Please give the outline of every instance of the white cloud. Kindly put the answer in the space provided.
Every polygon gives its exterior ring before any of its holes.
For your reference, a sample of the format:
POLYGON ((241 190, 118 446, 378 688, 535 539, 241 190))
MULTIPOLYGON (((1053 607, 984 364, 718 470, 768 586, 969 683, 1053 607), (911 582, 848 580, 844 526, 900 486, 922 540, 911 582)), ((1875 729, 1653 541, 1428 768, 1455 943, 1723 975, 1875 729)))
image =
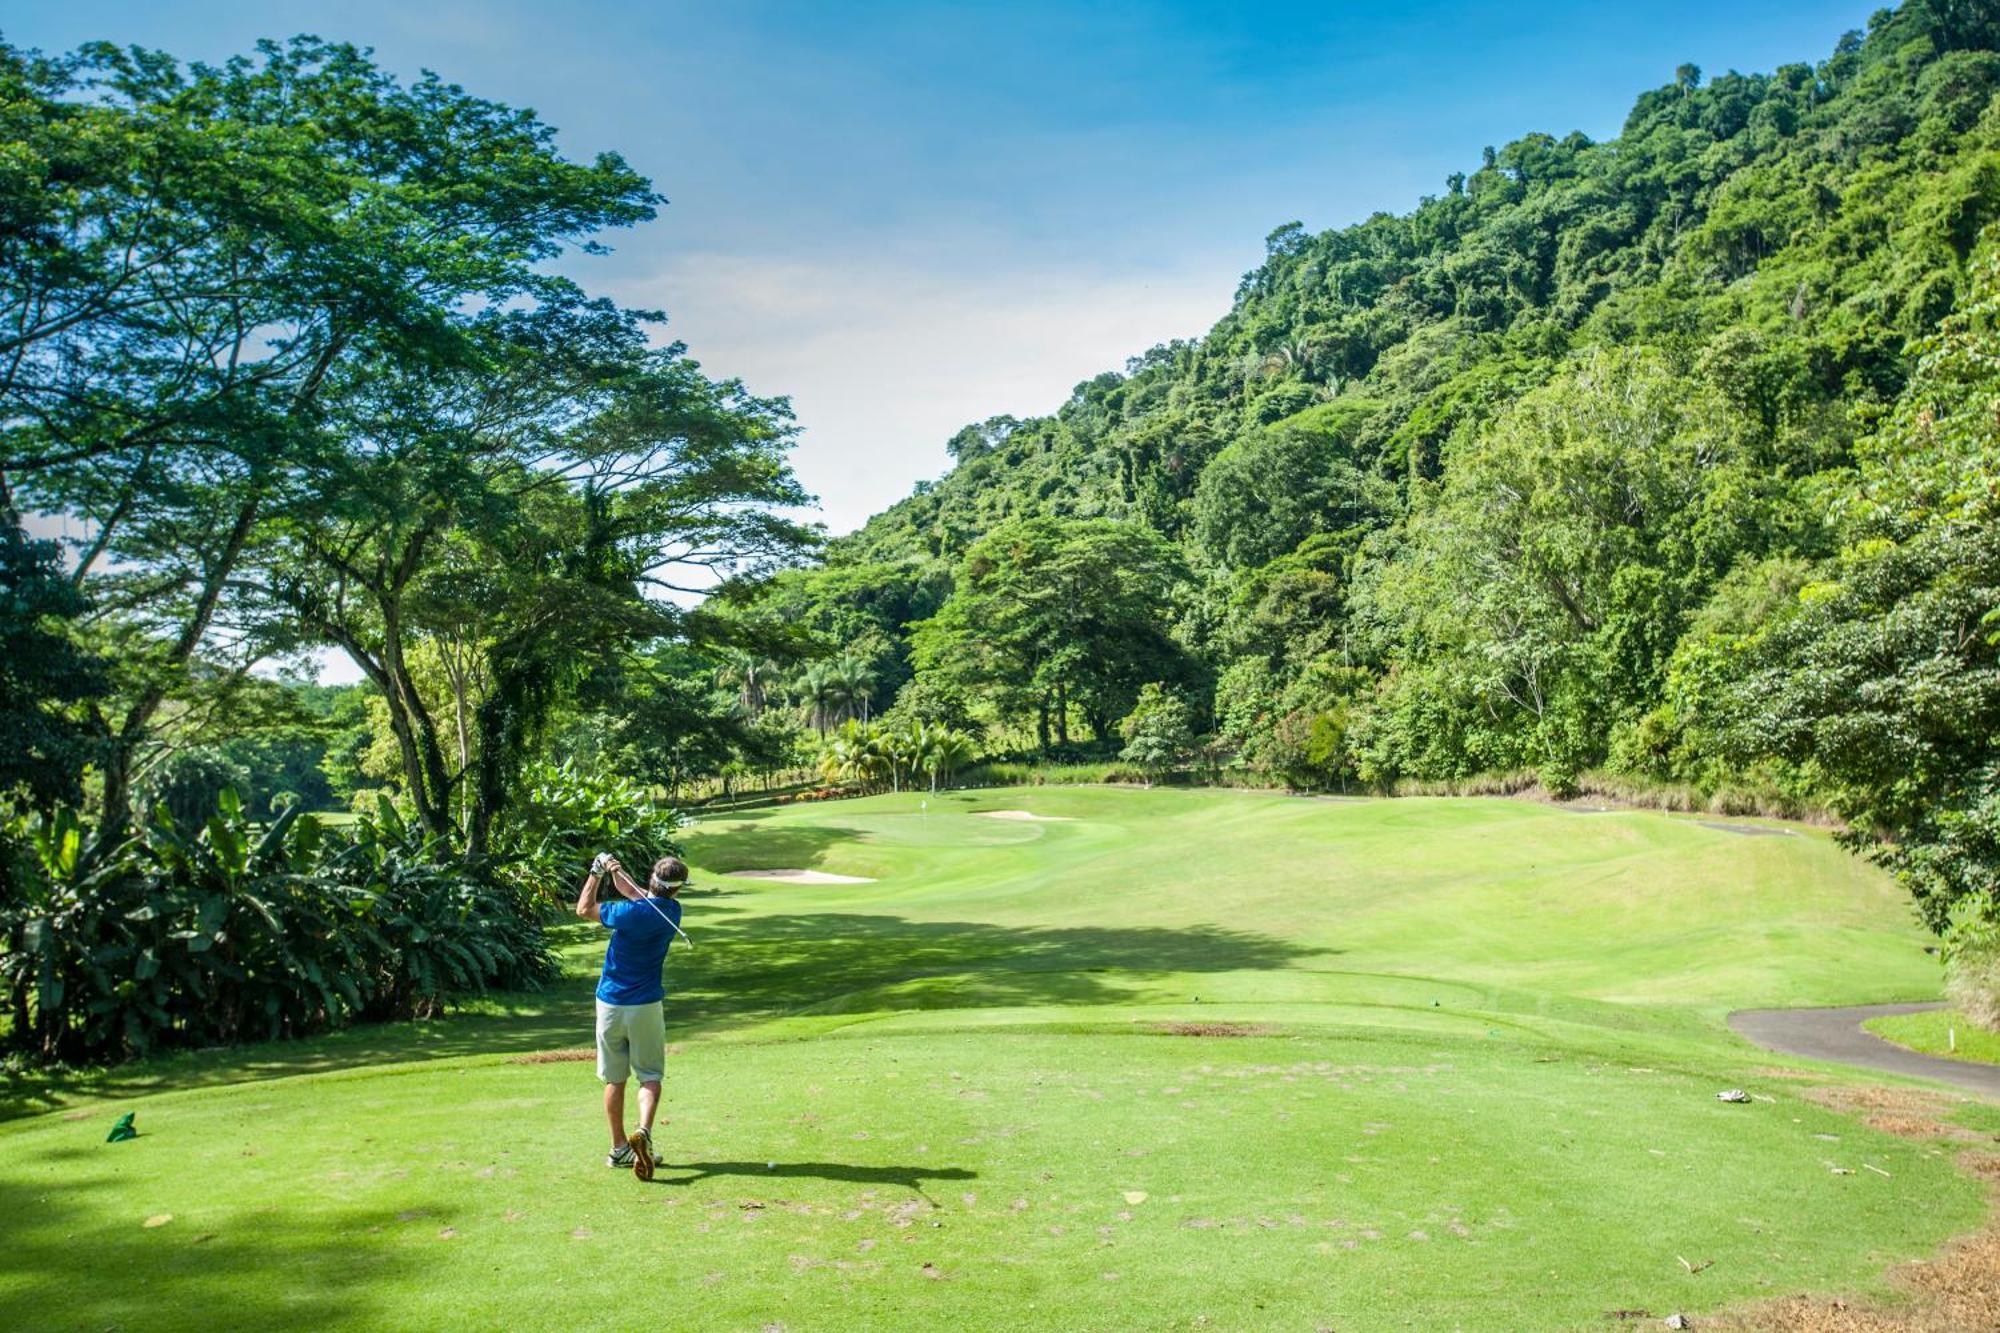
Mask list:
POLYGON ((947 465, 943 443, 965 423, 999 413, 1030 415, 1056 408, 1077 384, 1164 340, 1201 333, 1228 308, 1237 269, 1224 257, 1153 270, 1097 271, 998 263, 969 246, 959 253, 769 256, 696 252, 674 256, 618 294, 633 304, 668 309, 673 329, 711 374, 740 376, 754 392, 790 395, 802 431, 794 462, 803 483, 821 497, 823 518, 834 533, 848 531, 947 465))

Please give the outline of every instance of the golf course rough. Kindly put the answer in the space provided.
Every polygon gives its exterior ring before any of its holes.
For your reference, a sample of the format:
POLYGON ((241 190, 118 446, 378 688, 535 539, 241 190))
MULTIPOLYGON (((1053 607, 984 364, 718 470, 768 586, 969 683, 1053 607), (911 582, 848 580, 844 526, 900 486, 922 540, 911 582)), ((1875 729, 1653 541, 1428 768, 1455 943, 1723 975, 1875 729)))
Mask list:
MULTIPOLYGON (((1816 832, 1745 838, 1652 813, 1576 816, 1529 802, 1437 800, 1331 803, 1221 791, 1016 790, 883 798, 720 818, 690 835, 687 921, 702 949, 668 958, 670 1052, 657 1184, 604 1168, 599 1102, 587 1062, 521 1057, 585 1043, 600 936, 565 928, 566 981, 546 994, 497 998, 449 1019, 18 1085, 0 1143, 7 1262, 0 1270, 0 1328, 188 1328, 303 1320, 322 1326, 575 1329, 651 1314, 689 1328, 1223 1328, 1601 1329, 1608 1311, 1705 1312, 1798 1292, 1877 1293, 1884 1272, 1983 1224, 1984 1193, 1954 1162, 1963 1144, 1880 1133, 1811 1090, 1859 1077, 1796 1069, 1731 1037, 1722 1020, 1731 1008, 1927 998, 1938 978, 1899 890, 1816 832), (728 878, 728 871, 781 866, 874 882, 822 884, 728 878), (137 1109, 141 1138, 105 1145, 106 1126, 137 1109), (117 1282, 78 1282, 79 1257, 117 1282), (1001 809, 1062 818, 991 819, 1001 809)), ((1954 1133, 1991 1138, 2000 1113, 1953 1103, 1954 1133)))

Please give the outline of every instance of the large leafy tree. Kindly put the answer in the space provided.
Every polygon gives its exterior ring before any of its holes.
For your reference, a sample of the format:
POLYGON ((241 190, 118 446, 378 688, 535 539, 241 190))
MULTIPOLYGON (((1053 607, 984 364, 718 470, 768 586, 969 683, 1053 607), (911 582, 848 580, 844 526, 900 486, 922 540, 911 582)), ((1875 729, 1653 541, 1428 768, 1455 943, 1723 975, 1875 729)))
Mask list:
POLYGON ((1287 554, 1314 535, 1377 523, 1394 508, 1391 487, 1355 459, 1354 438, 1378 405, 1364 400, 1335 400, 1253 432, 1221 452, 1203 471, 1192 501, 1194 546, 1211 562, 1234 569, 1260 567, 1287 554))
POLYGON ((301 37, 219 66, 182 66, 161 54, 91 46, 60 60, 0 49, 5 111, 20 147, 0 168, 0 195, 17 204, 0 268, 1 468, 26 506, 69 513, 91 534, 79 552, 79 577, 101 586, 96 602, 120 630, 121 697, 105 719, 104 806, 113 824, 124 817, 133 769, 167 701, 204 659, 239 671, 264 650, 257 623, 236 618, 232 590, 261 527, 310 494, 316 465, 346 442, 330 425, 329 395, 383 370, 465 367, 490 311, 564 300, 569 287, 539 265, 599 230, 649 217, 658 198, 615 156, 573 164, 556 151, 549 126, 429 76, 405 87, 354 48, 301 37))
POLYGON ((1438 708, 1478 708, 1468 756, 1489 765, 1537 765, 1564 777, 1603 758, 1610 726, 1644 711, 1686 618, 1740 553, 1756 546, 1757 480, 1745 467, 1733 417, 1722 402, 1648 354, 1598 353, 1580 360, 1451 456, 1442 495, 1408 523, 1405 551, 1376 580, 1377 608, 1400 639, 1391 652, 1426 665, 1399 678, 1390 698, 1408 760, 1421 766, 1432 746, 1469 744, 1427 721, 1438 708))
POLYGON ((1010 721, 1032 716, 1040 746, 1067 742, 1071 708, 1079 712, 1096 738, 1107 740, 1146 682, 1178 679, 1186 669, 1180 651, 1168 633, 1168 599, 1186 572, 1174 547, 1140 523, 1034 518, 1004 524, 970 548, 957 574, 954 593, 938 615, 916 627, 913 641, 919 670, 986 697, 1010 721))
POLYGON ((420 821, 435 834, 463 833, 471 850, 484 850, 508 800, 509 782, 559 704, 593 672, 653 639, 712 638, 722 622, 685 614, 649 592, 683 589, 693 569, 716 573, 794 553, 808 534, 769 510, 806 501, 783 459, 790 434, 785 407, 706 379, 677 346, 649 348, 642 320, 599 302, 552 300, 530 310, 491 311, 468 330, 471 353, 462 364, 379 367, 332 398, 328 426, 344 439, 307 469, 311 491, 252 553, 275 621, 307 640, 335 642, 381 691, 409 797, 420 821), (449 711, 411 667, 419 643, 473 654, 481 682, 473 747, 440 735, 438 719, 449 711))

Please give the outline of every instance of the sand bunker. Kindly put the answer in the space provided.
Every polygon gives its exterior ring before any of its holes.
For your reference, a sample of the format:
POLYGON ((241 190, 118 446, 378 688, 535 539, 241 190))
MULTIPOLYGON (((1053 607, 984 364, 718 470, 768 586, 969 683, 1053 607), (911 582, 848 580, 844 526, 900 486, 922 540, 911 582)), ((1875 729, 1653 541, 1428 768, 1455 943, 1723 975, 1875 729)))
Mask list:
POLYGON ((768 880, 799 884, 859 884, 876 882, 871 878, 842 875, 806 869, 772 869, 768 870, 742 870, 726 873, 729 877, 768 880))
POLYGON ((1038 815, 1031 812, 1020 810, 1000 810, 976 812, 983 817, 1021 821, 1042 822, 1070 822, 1068 817, 1038 815))

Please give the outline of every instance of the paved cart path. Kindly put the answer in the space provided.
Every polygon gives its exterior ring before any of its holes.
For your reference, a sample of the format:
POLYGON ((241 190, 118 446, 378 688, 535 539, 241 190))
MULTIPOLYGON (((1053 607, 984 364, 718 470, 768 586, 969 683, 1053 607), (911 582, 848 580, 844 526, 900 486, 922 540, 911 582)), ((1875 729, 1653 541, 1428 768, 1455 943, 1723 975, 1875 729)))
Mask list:
POLYGON ((1753 1043, 1778 1052, 1948 1083, 2000 1102, 2000 1066, 1947 1059, 1911 1051, 1865 1031, 1860 1024, 1877 1017, 1925 1011, 1944 1007, 1936 1002, 1849 1007, 1739 1011, 1728 1016, 1729 1027, 1753 1043))

